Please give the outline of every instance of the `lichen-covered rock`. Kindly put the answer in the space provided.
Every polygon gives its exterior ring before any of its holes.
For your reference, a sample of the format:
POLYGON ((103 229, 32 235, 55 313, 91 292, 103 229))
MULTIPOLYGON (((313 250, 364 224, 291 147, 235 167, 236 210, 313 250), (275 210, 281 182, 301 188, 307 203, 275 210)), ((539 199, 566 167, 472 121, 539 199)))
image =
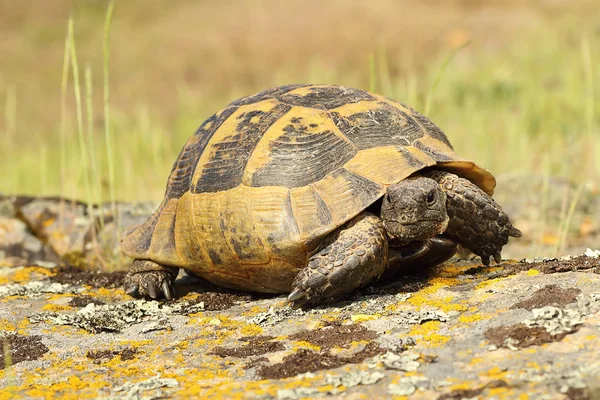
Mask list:
POLYGON ((490 268, 468 261, 454 261, 421 273, 369 287, 338 303, 309 310, 291 310, 281 297, 232 292, 183 276, 176 284, 180 297, 167 303, 130 299, 119 286, 123 274, 99 274, 64 268, 0 268, 0 342, 5 349, 0 368, 0 399, 29 398, 148 398, 165 397, 290 399, 330 397, 356 399, 401 396, 418 399, 506 398, 597 399, 600 395, 600 273, 600 259, 592 249, 584 256, 533 262, 507 262, 490 268))
POLYGON ((13 217, 4 216, 0 210, 0 266, 13 266, 32 265, 52 263, 58 263, 60 260, 49 246, 45 245, 42 241, 31 233, 25 223, 13 217))
POLYGON ((58 198, 37 198, 22 196, 0 199, 0 261, 5 260, 4 264, 11 265, 35 264, 38 260, 60 262, 86 269, 121 270, 127 268, 127 261, 120 250, 120 239, 126 230, 145 221, 154 210, 156 205, 152 203, 138 203, 134 204, 118 203, 114 208, 109 204, 104 204, 99 207, 91 207, 81 202, 58 198))

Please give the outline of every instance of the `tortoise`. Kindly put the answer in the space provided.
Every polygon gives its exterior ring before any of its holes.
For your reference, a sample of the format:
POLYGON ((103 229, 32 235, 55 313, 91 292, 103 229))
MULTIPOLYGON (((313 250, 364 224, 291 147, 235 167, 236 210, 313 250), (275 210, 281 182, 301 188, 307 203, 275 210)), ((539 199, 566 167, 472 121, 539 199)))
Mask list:
POLYGON ((431 121, 409 106, 367 91, 334 85, 299 84, 273 88, 235 101, 206 120, 184 146, 173 166, 162 203, 147 221, 124 235, 121 249, 134 260, 124 282, 126 292, 135 297, 172 299, 174 295, 173 284, 180 268, 220 286, 240 290, 289 294, 288 300, 293 307, 311 306, 330 299, 337 299, 382 276, 387 279, 408 268, 423 268, 449 260, 460 244, 479 256, 487 266, 491 257, 500 262, 500 251, 510 238, 521 235, 492 197, 496 179, 490 172, 455 153, 446 135, 431 121))

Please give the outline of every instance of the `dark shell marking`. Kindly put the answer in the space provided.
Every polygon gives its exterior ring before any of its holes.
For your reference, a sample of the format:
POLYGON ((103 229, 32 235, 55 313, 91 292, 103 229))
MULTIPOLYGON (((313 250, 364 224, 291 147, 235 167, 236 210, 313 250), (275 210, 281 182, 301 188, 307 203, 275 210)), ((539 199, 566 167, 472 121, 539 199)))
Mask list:
POLYGON ((213 145, 215 150, 211 158, 204 163, 202 173, 196 183, 192 192, 196 193, 220 191, 234 188, 240 184, 248 161, 256 146, 270 126, 290 110, 291 106, 280 104, 268 111, 256 110, 245 112, 237 117, 237 123, 235 131, 213 145))
POLYGON ((329 129, 317 133, 309 132, 309 126, 303 124, 302 118, 292 119, 292 124, 284 126, 284 133, 270 144, 270 157, 271 161, 253 175, 252 186, 256 187, 273 185, 291 188, 305 186, 319 180, 331 172, 342 166, 354 156, 356 152, 354 146, 329 129))
POLYGON ((408 107, 382 98, 377 98, 365 91, 337 86, 292 85, 267 90, 234 102, 223 111, 207 120, 185 146, 173 168, 167 190, 167 198, 178 198, 189 189, 193 193, 217 192, 235 188, 241 184, 249 161, 261 140, 268 140, 268 160, 254 171, 248 184, 255 187, 274 186, 293 188, 309 185, 334 172, 354 157, 359 150, 391 145, 401 148, 410 144, 434 155, 437 161, 448 161, 449 157, 421 144, 417 141, 427 133, 444 144, 450 144, 444 134, 429 120, 408 107), (279 135, 265 138, 265 134, 285 115, 296 112, 292 107, 302 107, 290 123, 282 127, 279 135), (201 153, 208 151, 207 145, 221 126, 220 137, 212 142, 209 158, 201 153), (235 117, 237 124, 224 132, 222 126, 226 120, 235 117), (331 126, 322 126, 314 121, 332 121, 331 126), (345 106, 357 104, 357 107, 344 112, 345 106), (270 109, 264 108, 268 101, 275 106, 270 109), (303 121, 301 113, 310 116, 303 121), (241 107, 247 110, 240 115, 241 107))

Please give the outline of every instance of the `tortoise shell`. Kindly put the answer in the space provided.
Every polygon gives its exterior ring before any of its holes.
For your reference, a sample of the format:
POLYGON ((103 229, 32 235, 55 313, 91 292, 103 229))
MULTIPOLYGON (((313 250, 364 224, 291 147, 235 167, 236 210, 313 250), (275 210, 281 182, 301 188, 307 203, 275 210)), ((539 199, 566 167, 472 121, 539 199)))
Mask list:
POLYGON ((451 171, 473 182, 490 195, 494 191, 495 179, 488 171, 457 155, 445 134, 427 118, 408 106, 366 91, 333 85, 291 85, 268 90, 237 100, 209 118, 186 143, 174 165, 168 181, 164 200, 148 221, 127 234, 122 243, 125 254, 136 259, 148 259, 164 265, 182 267, 214 283, 231 288, 269 292, 287 292, 297 272, 306 265, 308 254, 320 243, 320 239, 363 211, 383 196, 387 186, 397 183, 423 168, 434 166, 451 171))

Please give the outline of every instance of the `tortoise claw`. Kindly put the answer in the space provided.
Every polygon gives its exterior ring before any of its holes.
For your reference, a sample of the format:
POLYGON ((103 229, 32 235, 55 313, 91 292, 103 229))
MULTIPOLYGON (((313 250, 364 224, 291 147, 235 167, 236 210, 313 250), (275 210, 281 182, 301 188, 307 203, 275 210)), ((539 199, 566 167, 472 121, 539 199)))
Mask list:
POLYGON ((154 281, 152 281, 148 283, 147 291, 150 298, 152 299, 156 299, 158 298, 158 294, 156 282, 154 281))
POLYGON ((139 287, 137 283, 132 283, 126 290, 126 294, 127 294, 133 297, 137 297, 137 296, 139 292, 139 287))
POLYGON ((480 256, 482 264, 486 266, 489 266, 490 262, 490 256, 488 255, 484 255, 480 256))
POLYGON ((148 261, 141 261, 129 271, 124 281, 124 286, 126 293, 134 297, 158 300, 163 297, 167 300, 172 300, 174 296, 174 291, 172 285, 175 278, 177 270, 159 269, 160 266, 148 261), (157 268, 147 270, 147 268, 157 268))
POLYGON ((518 229, 514 227, 511 227, 511 229, 508 234, 509 234, 509 236, 518 238, 522 236, 522 232, 518 229))
POLYGON ((502 260, 501 253, 499 252, 495 252, 497 253, 493 254, 493 257, 496 263, 500 263, 502 260))
POLYGON ((289 295, 287 299, 287 303, 290 304, 293 309, 297 309, 301 307, 305 304, 306 304, 308 300, 304 291, 298 288, 295 288, 289 295))
POLYGON ((174 290, 172 288, 170 284, 165 280, 162 284, 162 292, 166 300, 172 300, 174 296, 173 295, 174 290))

